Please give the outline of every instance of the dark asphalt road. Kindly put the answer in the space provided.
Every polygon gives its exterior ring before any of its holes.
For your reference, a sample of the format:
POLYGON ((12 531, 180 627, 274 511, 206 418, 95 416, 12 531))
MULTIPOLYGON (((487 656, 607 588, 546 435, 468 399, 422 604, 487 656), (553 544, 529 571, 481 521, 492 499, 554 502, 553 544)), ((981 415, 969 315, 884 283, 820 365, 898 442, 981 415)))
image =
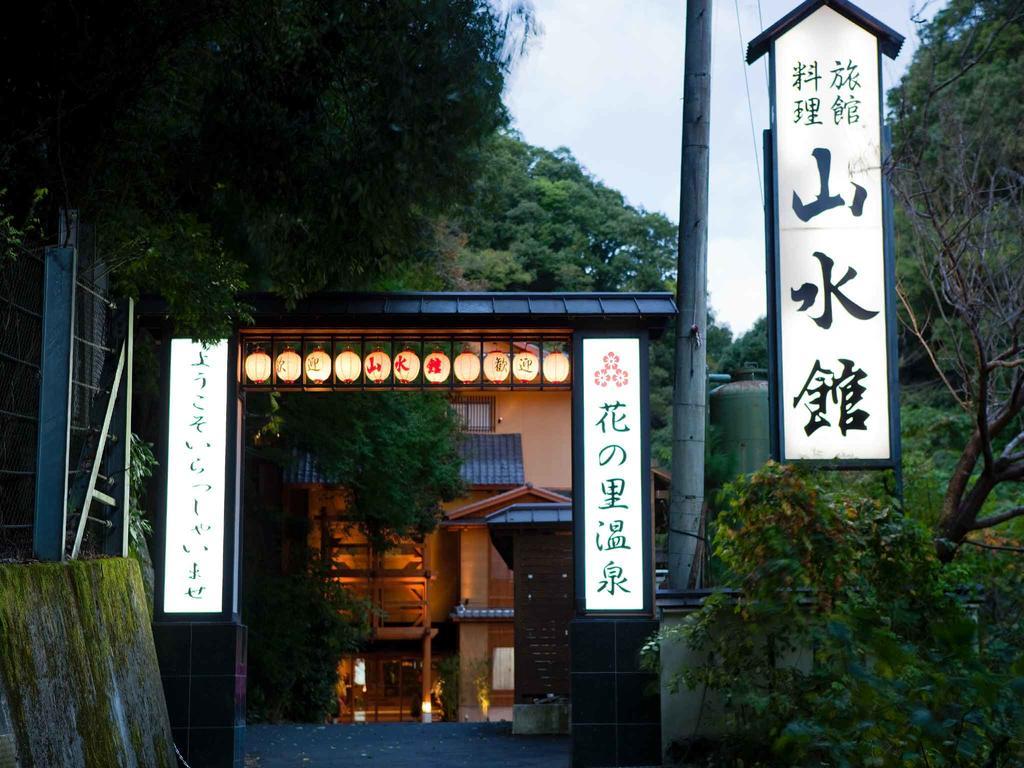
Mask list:
POLYGON ((424 725, 408 723, 402 724, 289 725, 282 726, 252 725, 247 727, 246 768, 346 768, 357 766, 390 768, 567 768, 569 760, 569 737, 534 736, 512 736, 510 723, 437 723, 424 725))

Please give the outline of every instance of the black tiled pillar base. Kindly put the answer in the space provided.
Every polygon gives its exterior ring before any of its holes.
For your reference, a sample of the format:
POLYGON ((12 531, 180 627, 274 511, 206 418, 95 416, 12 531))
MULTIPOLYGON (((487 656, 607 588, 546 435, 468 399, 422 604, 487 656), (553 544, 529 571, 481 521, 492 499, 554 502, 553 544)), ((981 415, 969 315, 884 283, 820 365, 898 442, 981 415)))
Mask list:
POLYGON ((244 759, 246 660, 247 646, 246 626, 234 623, 156 623, 152 626, 174 741, 182 755, 192 766, 206 768, 242 768, 244 759))
POLYGON ((639 653, 646 640, 659 629, 658 621, 646 619, 577 618, 570 624, 571 677, 571 731, 573 768, 597 768, 607 766, 661 766, 660 701, 658 674, 640 671, 639 653))

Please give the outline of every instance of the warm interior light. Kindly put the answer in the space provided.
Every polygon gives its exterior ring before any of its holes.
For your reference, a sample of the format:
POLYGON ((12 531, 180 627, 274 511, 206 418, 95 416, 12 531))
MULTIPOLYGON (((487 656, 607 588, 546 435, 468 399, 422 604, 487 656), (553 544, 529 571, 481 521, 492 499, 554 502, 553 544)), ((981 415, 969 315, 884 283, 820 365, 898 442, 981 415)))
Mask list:
POLYGON ((431 707, 431 701, 426 700, 422 702, 422 713, 426 714, 430 714, 432 710, 431 707))
POLYGON ((394 361, 394 376, 396 380, 401 383, 409 383, 415 380, 420 370, 420 360, 416 353, 410 349, 406 348, 395 356, 394 361))
POLYGON ((483 366, 484 374, 488 381, 492 383, 501 383, 508 379, 510 371, 508 356, 506 353, 499 351, 492 351, 487 354, 484 359, 483 366))
POLYGON ((338 355, 335 361, 335 372, 337 379, 340 383, 349 384, 357 380, 362 369, 362 362, 360 356, 351 350, 345 350, 338 355))
POLYGON ((285 383, 293 383, 300 377, 302 368, 302 361, 300 356, 291 345, 287 345, 281 353, 277 356, 275 366, 276 375, 278 380, 285 383))
POLYGON ((270 377, 272 370, 272 362, 271 358, 260 346, 256 346, 254 350, 246 357, 245 366, 245 374, 249 381, 258 384, 262 384, 270 377))
POLYGON ((516 381, 523 382, 532 382, 538 377, 540 370, 539 360, 536 354, 532 352, 520 352, 514 355, 512 365, 513 371, 516 381))
POLYGON ((448 379, 451 372, 451 363, 447 355, 440 351, 434 351, 424 359, 424 375, 428 382, 435 384, 444 383, 448 379))
POLYGON ((475 382, 480 375, 481 365, 479 356, 475 353, 467 350, 458 355, 455 359, 454 364, 454 370, 455 376, 460 382, 465 383, 475 382))
POLYGON ((570 372, 570 362, 568 357, 564 352, 556 351, 546 355, 543 364, 543 371, 545 379, 549 382, 557 384, 564 383, 568 379, 570 372))
POLYGON ((376 350, 365 357, 364 364, 364 371, 367 379, 374 383, 382 383, 387 380, 391 372, 391 361, 389 355, 382 350, 376 350))
POLYGON ((305 365, 306 376, 308 380, 317 383, 321 383, 325 381, 330 377, 331 369, 331 359, 321 346, 317 346, 310 354, 306 356, 305 365))

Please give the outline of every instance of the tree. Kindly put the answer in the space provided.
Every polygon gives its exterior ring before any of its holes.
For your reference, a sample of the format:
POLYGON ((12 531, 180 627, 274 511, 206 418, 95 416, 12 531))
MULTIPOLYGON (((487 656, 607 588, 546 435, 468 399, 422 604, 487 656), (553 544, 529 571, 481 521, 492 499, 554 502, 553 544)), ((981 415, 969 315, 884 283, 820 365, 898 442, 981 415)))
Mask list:
POLYGON ((7 190, 7 207, 20 222, 39 189, 48 189, 41 242, 52 241, 57 207, 77 207, 98 229, 103 255, 124 293, 159 292, 168 300, 179 331, 205 337, 219 335, 243 311, 234 298, 243 287, 273 289, 290 298, 325 287, 362 287, 420 259, 432 258, 432 219, 468 188, 480 156, 481 142, 507 119, 500 92, 522 35, 530 32, 530 13, 517 3, 504 15, 485 0, 395 0, 385 3, 350 0, 215 0, 211 2, 140 0, 126 4, 46 0, 2 26, 0 44, 18 63, 6 67, 6 100, 0 114, 0 168, 7 190))
POLYGON ((629 290, 664 290, 674 267, 675 227, 665 216, 630 205, 621 193, 604 185, 585 170, 565 147, 550 151, 526 143, 513 133, 499 132, 491 138, 484 149, 487 159, 469 200, 450 211, 448 221, 462 235, 453 282, 464 287, 494 290, 585 290, 606 291, 629 290))
POLYGON ((700 689, 713 719, 701 728, 715 737, 690 739, 673 745, 679 762, 696 765, 968 766, 1017 766, 1024 755, 1019 648, 989 647, 978 642, 978 627, 956 585, 954 570, 941 568, 931 553, 929 530, 890 505, 888 494, 871 496, 842 479, 808 475, 800 468, 770 463, 751 476, 739 478, 726 492, 729 502, 718 518, 713 544, 725 588, 708 597, 698 611, 664 630, 644 651, 652 663, 664 641, 683 643, 690 649, 685 666, 666 670, 670 688, 700 689))
POLYGON ((263 434, 274 436, 261 441, 260 451, 284 467, 294 460, 294 451, 311 453, 321 471, 334 484, 344 487, 349 495, 347 513, 379 549, 405 538, 421 536, 433 530, 442 515, 440 502, 451 501, 463 493, 458 448, 462 428, 444 395, 424 393, 411 396, 407 393, 354 393, 322 396, 304 393, 292 396, 282 396, 263 434))
POLYGON ((899 246, 898 294, 902 305, 902 322, 923 350, 953 402, 970 415, 973 426, 947 483, 936 532, 938 556, 948 562, 971 533, 1024 515, 1018 490, 1001 492, 999 486, 1024 480, 1024 181, 1024 148, 1020 128, 1024 121, 1020 93, 1024 92, 1024 8, 1018 0, 954 1, 922 29, 922 43, 909 70, 889 98, 894 118, 894 150, 891 170, 905 224, 899 246))

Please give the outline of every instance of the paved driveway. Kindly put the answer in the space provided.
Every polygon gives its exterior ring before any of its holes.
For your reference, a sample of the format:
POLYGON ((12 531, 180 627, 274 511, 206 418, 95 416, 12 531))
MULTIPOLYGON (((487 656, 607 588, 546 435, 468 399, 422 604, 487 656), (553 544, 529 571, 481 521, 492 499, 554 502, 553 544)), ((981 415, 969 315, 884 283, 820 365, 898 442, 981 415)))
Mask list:
POLYGON ((405 724, 298 725, 251 725, 247 727, 246 768, 346 768, 350 766, 392 768, 449 768, 499 766, 503 768, 567 768, 569 761, 569 737, 535 736, 512 736, 510 723, 461 723, 405 724))

